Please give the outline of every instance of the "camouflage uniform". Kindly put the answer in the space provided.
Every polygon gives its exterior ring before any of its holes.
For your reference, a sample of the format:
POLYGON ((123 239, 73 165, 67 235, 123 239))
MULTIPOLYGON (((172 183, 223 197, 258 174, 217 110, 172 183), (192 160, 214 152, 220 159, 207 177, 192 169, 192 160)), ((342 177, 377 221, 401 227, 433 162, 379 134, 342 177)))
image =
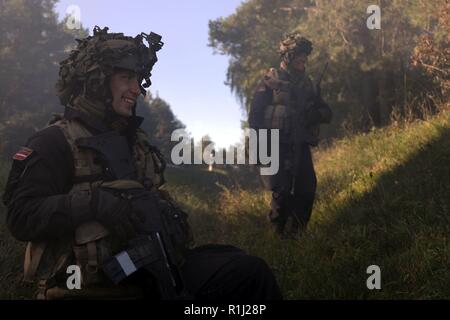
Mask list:
POLYGON ((144 79, 146 88, 150 85, 150 71, 157 60, 156 53, 163 45, 154 34, 141 34, 134 38, 95 27, 94 35, 78 41, 78 46, 61 65, 57 89, 62 104, 66 107, 64 115, 56 116, 47 127, 30 138, 24 147, 16 153, 3 198, 8 210, 7 219, 8 228, 17 239, 28 242, 24 266, 24 280, 38 282, 37 299, 100 299, 161 298, 160 274, 152 274, 139 270, 116 285, 105 275, 105 265, 109 258, 125 249, 136 236, 157 233, 161 235, 170 263, 181 285, 177 290, 179 297, 222 299, 233 297, 252 297, 256 299, 281 299, 281 294, 272 273, 263 260, 247 255, 236 247, 214 245, 192 248, 193 240, 187 220, 187 214, 176 205, 167 192, 160 189, 163 183, 164 161, 158 149, 150 145, 144 131, 138 128, 143 119, 136 116, 133 107, 133 117, 123 117, 114 112, 108 80, 118 70, 129 70, 137 74, 139 86, 144 79), (68 265, 78 265, 82 270, 81 290, 69 290, 66 286, 68 265), (116 142, 110 149, 101 149, 110 137, 116 142), (241 285, 248 279, 254 279, 258 287, 241 285), (152 225, 145 222, 150 219, 158 224, 152 225), (144 38, 149 44, 148 48, 143 42, 144 38), (97 140, 105 135, 108 139, 97 140), (232 280, 226 278, 233 274, 232 280))
POLYGON ((272 191, 271 209, 269 213, 269 219, 276 225, 278 233, 283 234, 288 218, 292 217, 291 231, 294 235, 306 227, 311 215, 316 189, 316 176, 314 171, 310 147, 318 145, 319 135, 319 124, 324 123, 330 123, 332 115, 331 109, 317 94, 316 89, 306 73, 297 71, 289 64, 299 54, 309 55, 312 50, 311 42, 296 33, 287 36, 280 44, 280 53, 282 61, 279 69, 271 68, 258 86, 254 95, 249 116, 249 126, 256 129, 280 129, 280 143, 279 147, 280 165, 278 173, 272 176, 261 176, 265 188, 272 191))

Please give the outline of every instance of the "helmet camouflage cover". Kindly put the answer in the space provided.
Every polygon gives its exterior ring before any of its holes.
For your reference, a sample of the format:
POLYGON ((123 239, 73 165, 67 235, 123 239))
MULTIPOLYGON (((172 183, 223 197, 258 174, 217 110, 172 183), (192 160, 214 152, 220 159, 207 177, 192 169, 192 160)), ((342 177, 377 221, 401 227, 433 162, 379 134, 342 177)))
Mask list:
POLYGON ((312 52, 312 42, 307 39, 303 37, 298 33, 292 33, 287 35, 286 35, 279 45, 279 53, 281 58, 286 59, 288 63, 297 55, 301 53, 308 55, 312 52))
POLYGON ((145 88, 148 88, 151 84, 150 78, 153 65, 157 62, 156 52, 161 49, 163 43, 160 36, 152 32, 148 35, 143 32, 135 37, 124 36, 123 33, 108 33, 108 27, 100 29, 97 25, 93 31, 93 36, 89 36, 83 39, 76 39, 78 45, 76 49, 72 51, 69 57, 60 63, 59 78, 56 85, 57 93, 63 105, 71 104, 74 98, 81 94, 85 94, 100 100, 104 100, 110 97, 109 88, 105 82, 114 72, 114 68, 126 69, 135 72, 138 76, 141 92, 145 95, 145 88), (144 38, 150 46, 147 47, 143 42, 144 38), (141 85, 143 79, 145 83, 141 85))

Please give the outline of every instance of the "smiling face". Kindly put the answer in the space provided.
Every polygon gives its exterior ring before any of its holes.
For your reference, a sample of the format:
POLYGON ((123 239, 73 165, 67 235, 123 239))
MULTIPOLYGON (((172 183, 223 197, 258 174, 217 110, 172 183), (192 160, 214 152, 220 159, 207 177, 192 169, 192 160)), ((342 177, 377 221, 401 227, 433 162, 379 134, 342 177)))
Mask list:
POLYGON ((138 79, 136 73, 126 70, 120 69, 114 73, 110 80, 110 87, 113 99, 112 103, 112 107, 115 112, 120 115, 126 117, 132 116, 133 107, 135 106, 137 97, 140 93, 140 87, 138 79))

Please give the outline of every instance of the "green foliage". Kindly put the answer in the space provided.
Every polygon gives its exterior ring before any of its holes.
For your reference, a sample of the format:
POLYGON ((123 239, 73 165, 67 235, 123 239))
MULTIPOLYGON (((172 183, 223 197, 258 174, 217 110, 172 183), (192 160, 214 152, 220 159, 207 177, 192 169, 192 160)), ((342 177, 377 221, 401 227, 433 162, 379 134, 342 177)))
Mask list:
MULTIPOLYGON (((448 266, 450 262, 450 222, 448 214, 450 209, 448 177, 450 173, 450 111, 445 109, 440 114, 428 120, 401 124, 338 140, 331 147, 314 152, 319 183, 317 199, 311 223, 306 233, 297 240, 280 240, 273 233, 266 216, 271 195, 261 190, 237 188, 224 172, 209 172, 198 165, 186 169, 168 168, 166 187, 189 214, 197 244, 224 243, 236 245, 250 253, 264 258, 274 271, 286 299, 450 299, 448 266), (373 264, 381 266, 381 290, 370 291, 366 287, 366 268, 373 264)), ((4 209, 0 204, 0 256, 0 291, 3 298, 29 298, 33 288, 20 284, 24 245, 11 237, 4 224, 4 209)), ((9 164, 0 164, 0 193, 2 193, 9 164)))
MULTIPOLYGON (((309 61, 309 72, 315 80, 326 61, 330 62, 328 71, 323 80, 323 95, 335 111, 335 120, 328 135, 336 133, 342 123, 350 123, 355 129, 367 129, 374 125, 388 124, 390 112, 394 106, 405 106, 422 99, 426 99, 430 92, 435 92, 438 87, 424 72, 411 66, 409 59, 420 35, 431 28, 446 0, 430 1, 381 1, 381 30, 369 30, 366 25, 368 4, 357 0, 319 1, 292 0, 278 1, 250 0, 242 4, 233 15, 210 22, 210 45, 219 52, 231 56, 227 75, 231 89, 239 96, 248 110, 256 86, 265 70, 272 66, 278 66, 276 49, 283 33, 299 31, 312 41, 314 49, 309 61)), ((442 34, 442 27, 436 35, 442 34)), ((431 106, 434 101, 427 101, 431 106)))
POLYGON ((0 4, 0 30, 2 30, 0 37, 0 69, 2 73, 0 80, 0 132, 2 139, 0 152, 3 148, 3 155, 10 155, 17 146, 23 143, 29 133, 45 124, 52 112, 60 112, 59 102, 56 97, 54 88, 58 73, 58 64, 67 54, 66 50, 70 46, 75 44, 74 38, 87 34, 86 30, 70 31, 64 29, 64 22, 58 23, 56 14, 54 10, 55 0, 23 1, 2 0, 0 4))
MULTIPOLYGON (((414 50, 414 54, 412 58, 414 64, 423 68, 441 88, 441 92, 442 96, 448 98, 450 93, 450 64, 448 60, 450 56, 450 38, 449 34, 450 28, 450 1, 445 3, 441 3, 440 7, 438 8, 440 12, 439 16, 431 15, 433 19, 432 22, 429 15, 425 20, 427 23, 423 26, 427 32, 421 36, 418 44, 414 50)), ((422 5, 419 9, 424 9, 423 12, 427 12, 426 5, 422 5)))
MULTIPOLYGON (((214 48, 216 52, 229 55, 230 59, 227 75, 228 83, 237 96, 247 105, 255 87, 268 67, 278 64, 278 43, 283 34, 295 27, 296 23, 304 18, 306 14, 302 11, 291 10, 289 6, 292 1, 286 0, 252 0, 242 4, 233 15, 226 18, 221 18, 209 22, 209 36, 210 46, 214 48), (286 19, 288 14, 292 19, 286 19)), ((300 1, 302 6, 307 6, 312 1, 300 1)))
POLYGON ((153 98, 149 92, 147 92, 147 96, 144 100, 139 99, 137 110, 138 115, 144 117, 144 121, 141 127, 143 129, 148 133, 151 144, 159 148, 165 157, 169 161, 172 148, 177 142, 171 141, 171 135, 174 130, 179 129, 184 129, 185 125, 179 120, 176 117, 173 113, 168 103, 159 97, 153 98))

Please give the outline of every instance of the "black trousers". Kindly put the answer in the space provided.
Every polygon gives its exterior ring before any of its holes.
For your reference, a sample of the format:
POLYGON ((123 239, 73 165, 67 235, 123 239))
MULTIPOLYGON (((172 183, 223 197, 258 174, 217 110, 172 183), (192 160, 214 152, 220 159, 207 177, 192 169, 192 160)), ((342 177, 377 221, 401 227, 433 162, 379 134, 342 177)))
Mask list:
MULTIPOLYGON (((185 258, 185 262, 179 270, 187 296, 182 297, 192 300, 225 301, 274 300, 282 300, 282 295, 272 271, 263 259, 249 255, 234 246, 226 245, 205 245, 189 250, 185 258)), ((46 299, 54 300, 77 299, 120 299, 134 299, 157 300, 162 299, 158 285, 154 278, 158 275, 153 275, 144 269, 140 269, 121 282, 120 286, 112 285, 84 288, 87 290, 67 290, 64 282, 50 288, 47 292, 46 299)))
POLYGON ((192 295, 194 299, 205 300, 282 300, 282 295, 274 276, 269 267, 263 259, 249 255, 235 247, 227 245, 204 245, 191 250, 186 257, 186 261, 181 269, 181 273, 188 292, 192 295))
MULTIPOLYGON (((312 159, 310 148, 307 144, 302 147, 300 160, 290 168, 281 167, 278 175, 273 178, 273 182, 271 186, 272 194, 271 205, 271 209, 269 213, 269 219, 276 225, 278 233, 283 233, 287 222, 290 217, 292 218, 291 231, 296 233, 301 229, 306 228, 311 216, 315 195, 317 185, 317 181, 312 159), (293 172, 297 173, 293 180, 293 172)), ((283 159, 283 152, 280 152, 280 163, 283 159)))

